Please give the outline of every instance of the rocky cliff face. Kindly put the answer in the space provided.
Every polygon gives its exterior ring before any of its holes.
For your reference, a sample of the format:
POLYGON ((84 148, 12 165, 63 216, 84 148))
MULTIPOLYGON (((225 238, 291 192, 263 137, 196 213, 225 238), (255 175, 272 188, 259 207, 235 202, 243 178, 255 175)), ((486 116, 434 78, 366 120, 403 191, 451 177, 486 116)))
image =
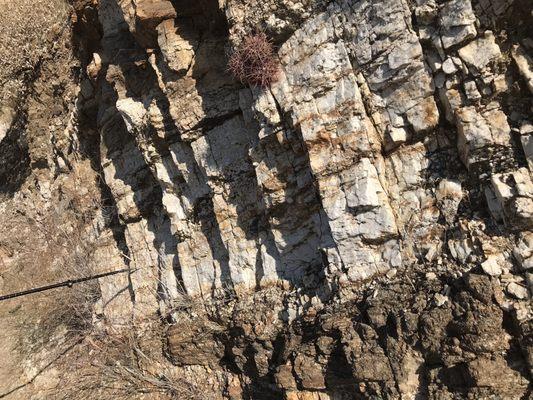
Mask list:
MULTIPOLYGON (((219 399, 395 399, 530 398, 533 355, 530 294, 533 289, 533 62, 532 7, 527 0, 340 0, 336 1, 250 0, 74 0, 44 40, 45 53, 33 61, 31 72, 6 72, 0 120, 0 214, 4 228, 0 235, 3 292, 46 283, 52 278, 126 268, 131 272, 99 279, 90 298, 91 333, 82 335, 75 346, 85 346, 93 334, 123 329, 135 332, 141 351, 157 355, 158 361, 140 369, 181 374, 194 386, 190 391, 219 399), (274 43, 281 67, 277 81, 268 88, 245 87, 227 72, 228 55, 246 36, 263 30, 274 43)), ((53 388, 65 387, 61 375, 73 365, 69 357, 47 361, 55 352, 45 345, 27 357, 21 384, 10 396, 61 398, 53 388)), ((18 306, 3 304, 6 315, 31 314, 31 307, 21 299, 18 306)), ((177 393, 161 389, 157 395, 168 399, 177 393)), ((83 392, 87 399, 102 396, 101 392, 83 392)), ((159 398, 136 390, 131 396, 159 398)))

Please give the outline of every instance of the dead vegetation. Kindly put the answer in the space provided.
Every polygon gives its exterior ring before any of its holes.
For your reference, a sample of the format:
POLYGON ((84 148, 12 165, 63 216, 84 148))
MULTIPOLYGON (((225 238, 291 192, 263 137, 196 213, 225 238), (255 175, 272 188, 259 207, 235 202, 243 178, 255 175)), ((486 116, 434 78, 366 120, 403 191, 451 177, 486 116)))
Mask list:
POLYGON ((0 0, 0 50, 0 70, 3 76, 33 68, 35 61, 47 51, 45 44, 49 34, 58 33, 61 28, 67 21, 69 6, 67 1, 61 0, 0 0))
MULTIPOLYGON (((40 208, 38 202, 31 208, 11 207, 2 214, 2 225, 4 230, 0 237, 0 247, 3 253, 0 274, 4 283, 2 291, 6 293, 19 291, 94 274, 91 259, 95 250, 97 234, 97 217, 101 211, 98 190, 88 183, 97 178, 87 162, 78 164, 71 173, 62 178, 63 182, 54 193, 58 198, 53 209, 40 208)), ((77 338, 91 329, 94 303, 100 296, 98 283, 94 281, 87 281, 68 288, 62 288, 24 297, 20 302, 21 306, 20 316, 17 320, 24 334, 20 336, 20 351, 27 354, 47 345, 52 345, 59 332, 64 332, 68 338, 77 338)))
POLYGON ((53 40, 68 23, 69 7, 68 2, 64 0, 0 0, 0 86, 5 90, 7 85, 10 92, 17 92, 22 86, 21 82, 26 74, 32 74, 37 63, 44 57, 50 56, 53 40))
POLYGON ((97 398, 103 400, 134 400, 138 399, 183 400, 210 399, 210 397, 184 376, 179 376, 175 369, 168 369, 168 364, 164 362, 162 354, 156 347, 160 344, 161 334, 158 323, 154 320, 154 326, 142 338, 137 335, 135 329, 108 330, 99 334, 94 334, 87 338, 66 361, 68 365, 69 371, 63 375, 55 388, 50 391, 49 398, 60 400, 81 400, 97 398))
MULTIPOLYGON (((96 318, 95 304, 101 296, 97 280, 27 296, 2 305, 0 317, 8 316, 1 325, 12 329, 17 340, 16 351, 24 371, 31 371, 29 382, 44 381, 45 398, 54 400, 123 399, 185 400, 208 399, 207 395, 167 361, 162 352, 164 322, 157 319, 150 321, 141 329, 133 325, 111 326, 96 318)), ((0 213, 0 224, 5 228, 0 234, 0 272, 3 294, 102 272, 93 270, 93 257, 97 249, 99 235, 108 213, 102 209, 99 191, 94 183, 98 178, 88 161, 78 161, 69 174, 58 177, 57 186, 50 188, 54 208, 43 207, 37 194, 31 207, 22 208, 14 201, 9 208, 0 213)), ((175 304, 176 308, 189 307, 188 297, 183 292, 183 303, 175 304)), ((16 396, 25 397, 24 392, 17 392, 16 396)))

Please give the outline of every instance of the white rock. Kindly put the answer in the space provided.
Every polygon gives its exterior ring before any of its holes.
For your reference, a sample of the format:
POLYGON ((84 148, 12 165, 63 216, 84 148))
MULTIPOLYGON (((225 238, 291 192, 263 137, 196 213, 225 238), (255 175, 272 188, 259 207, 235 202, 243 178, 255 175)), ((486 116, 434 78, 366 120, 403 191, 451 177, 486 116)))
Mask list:
POLYGON ((528 163, 529 170, 533 172, 533 134, 523 134, 520 138, 522 146, 523 149, 528 163))
POLYGON ((439 114, 436 104, 432 96, 428 96, 417 104, 416 106, 408 110, 405 115, 406 115, 407 120, 411 125, 414 131, 418 133, 424 132, 429 130, 433 128, 438 124, 439 114))
POLYGON ((100 71, 102 67, 102 60, 99 54, 97 53, 93 53, 93 57, 91 61, 87 67, 87 73, 89 77, 93 80, 96 80, 100 71))
POLYGON ((533 134, 533 124, 532 124, 528 122, 525 122, 521 124, 520 129, 520 134, 522 135, 533 134))
POLYGON ((448 247, 453 258, 461 262, 465 262, 470 254, 471 254, 473 250, 473 246, 471 240, 467 238, 463 239, 457 240, 448 240, 448 247))
POLYGON ((132 131, 135 129, 141 129, 144 124, 147 111, 142 102, 136 101, 131 98, 124 98, 126 99, 121 99, 116 102, 117 109, 122 117, 127 127, 128 131, 132 131))
POLYGON ((497 261, 495 257, 489 257, 488 259, 481 264, 481 266, 483 270, 487 275, 494 276, 500 276, 502 273, 502 269, 497 261))
POLYGON ((433 280, 437 279, 437 275, 435 273, 431 272, 428 273, 427 272, 425 276, 427 280, 433 280))
POLYGON ((482 69, 490 62, 499 58, 501 54, 499 46, 495 43, 495 38, 492 32, 488 31, 483 36, 477 39, 462 48, 458 50, 459 55, 463 61, 465 61, 468 65, 473 66, 478 70, 482 69))
POLYGON ((503 75, 497 75, 492 82, 492 89, 497 93, 506 92, 509 88, 508 82, 505 76, 503 75))
POLYGON ((457 69, 451 58, 447 58, 442 65, 442 69, 444 73, 449 75, 454 73, 458 70, 457 69))
POLYGON ((513 250, 513 254, 520 265, 522 270, 533 270, 533 232, 525 232, 521 234, 516 246, 513 250))
POLYGON ((398 145, 405 142, 407 138, 407 133, 404 128, 389 127, 391 128, 387 131, 393 144, 398 145))
POLYGON ((469 100, 473 101, 478 100, 482 97, 474 81, 466 81, 464 84, 465 93, 469 100))
POLYGON ((427 252, 425 255, 425 259, 429 261, 433 261, 437 255, 439 250, 440 250, 440 246, 434 243, 431 243, 427 252))
POLYGON ((491 214, 494 220, 498 222, 504 222, 504 214, 503 209, 495 193, 491 188, 487 186, 484 190, 484 192, 488 207, 491 214))
POLYGON ((11 126, 13 122, 14 118, 16 114, 14 109, 10 107, 6 106, 0 108, 0 142, 3 140, 11 126))
POLYGON ((446 198, 450 199, 461 200, 463 196, 463 194, 460 181, 455 180, 443 179, 439 184, 436 195, 438 201, 440 201, 446 198))
POLYGON ((504 213, 506 223, 513 229, 527 229, 533 226, 533 184, 529 172, 526 168, 521 168, 516 171, 510 173, 494 174, 491 178, 492 187, 498 201, 504 213))
POLYGON ((472 7, 470 0, 452 0, 447 2, 443 5, 439 14, 440 23, 442 30, 442 34, 441 39, 445 49, 463 42, 468 39, 473 38, 476 34, 476 30, 474 24, 476 19, 472 7))
POLYGON ((435 302, 438 307, 440 307, 444 305, 445 303, 449 301, 449 298, 446 296, 439 293, 436 293, 434 296, 435 302))
POLYGON ((162 53, 170 68, 177 72, 185 71, 191 67, 194 57, 194 47, 199 45, 197 38, 187 39, 180 36, 175 26, 173 19, 163 21, 157 28, 158 33, 158 43, 162 53))
POLYGON ((507 292, 514 297, 518 299, 524 299, 528 297, 528 291, 525 287, 514 282, 511 282, 507 287, 507 292))
POLYGON ((386 274, 387 278, 391 279, 396 276, 397 272, 397 269, 395 268, 393 268, 389 270, 386 274))
POLYGON ((462 161, 469 168, 474 164, 480 161, 487 161, 485 153, 478 151, 488 146, 510 146, 510 134, 511 130, 505 114, 498 108, 490 109, 486 109, 480 112, 474 107, 463 107, 456 111, 456 115, 458 132, 458 139, 457 143, 462 161))

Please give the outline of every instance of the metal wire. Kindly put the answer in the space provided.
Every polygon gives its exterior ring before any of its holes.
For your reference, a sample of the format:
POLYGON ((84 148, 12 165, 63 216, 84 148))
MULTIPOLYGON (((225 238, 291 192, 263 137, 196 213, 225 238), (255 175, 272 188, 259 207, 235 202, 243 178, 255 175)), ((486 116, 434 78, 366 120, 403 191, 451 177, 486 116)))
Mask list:
POLYGON ((40 292, 49 290, 61 287, 71 287, 76 284, 83 282, 117 274, 122 273, 129 272, 133 272, 136 270, 124 269, 112 271, 96 275, 80 278, 72 279, 65 281, 44 286, 30 289, 5 295, 0 296, 0 301, 2 301, 18 297, 40 292))

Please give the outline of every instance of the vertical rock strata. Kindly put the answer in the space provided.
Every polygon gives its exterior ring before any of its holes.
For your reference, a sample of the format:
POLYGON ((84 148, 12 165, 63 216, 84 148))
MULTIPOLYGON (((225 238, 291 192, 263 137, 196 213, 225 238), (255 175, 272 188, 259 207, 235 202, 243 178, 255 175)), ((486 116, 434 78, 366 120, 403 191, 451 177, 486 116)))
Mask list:
MULTIPOLYGON (((115 19, 102 20, 104 44, 110 35, 122 37, 132 48, 116 49, 118 40, 110 41, 110 54, 102 54, 107 63, 106 81, 114 88, 115 96, 99 120, 104 139, 108 131, 120 129, 129 141, 114 157, 139 160, 139 165, 121 173, 118 162, 104 160, 105 179, 115 195, 122 220, 141 220, 125 224, 128 232, 138 223, 150 225, 140 209, 146 205, 150 188, 122 189, 124 180, 116 176, 148 173, 156 183, 162 215, 158 235, 175 244, 164 250, 188 295, 212 296, 214 289, 227 285, 240 292, 282 281, 315 290, 323 277, 333 285, 340 280, 358 281, 402 265, 400 230, 404 228, 390 205, 394 197, 401 197, 404 187, 392 187, 387 176, 391 167, 383 153, 397 148, 400 144, 419 140, 438 125, 439 112, 433 97, 432 77, 423 61, 422 48, 409 21, 398 25, 397 16, 407 12, 403 3, 334 3, 316 17, 308 18, 279 48, 282 69, 279 81, 268 90, 239 88, 225 72, 224 53, 230 42, 226 19, 217 6, 206 2, 194 9, 184 4, 183 17, 175 18, 161 5, 150 16, 146 10, 135 15, 135 27, 129 27, 116 5, 106 5, 118 13, 115 19), (138 27, 149 26, 156 17, 168 17, 157 25, 157 42, 144 45, 150 35, 138 27)), ((176 282, 164 282, 171 292, 176 282)))
MULTIPOLYGON (((149 328, 145 322, 156 317, 172 322, 165 335, 168 368, 180 369, 199 382, 207 381, 216 399, 489 398, 528 398, 533 360, 531 317, 533 218, 533 85, 533 37, 521 26, 532 22, 528 1, 341 0, 329 1, 102 0, 74 2, 79 77, 58 85, 65 93, 35 89, 25 101, 26 115, 15 114, 13 106, 0 104, 0 142, 1 214, 34 197, 51 207, 83 154, 100 176, 98 189, 110 215, 102 210, 92 219, 98 248, 92 260, 97 272, 129 267, 130 274, 100 279, 98 318, 113 326, 133 324, 141 332, 149 328), (245 87, 228 75, 227 52, 259 28, 272 38, 281 65, 277 80, 268 88, 245 87), (48 116, 46 108, 60 96, 67 105, 48 116), (22 149, 28 154, 16 165, 8 153, 22 149), (45 124, 51 139, 43 139, 45 124), (514 18, 522 22, 513 30, 514 18)), ((54 62, 66 71, 70 61, 58 59, 54 62)), ((58 80, 67 80, 68 72, 57 72, 58 80)))

